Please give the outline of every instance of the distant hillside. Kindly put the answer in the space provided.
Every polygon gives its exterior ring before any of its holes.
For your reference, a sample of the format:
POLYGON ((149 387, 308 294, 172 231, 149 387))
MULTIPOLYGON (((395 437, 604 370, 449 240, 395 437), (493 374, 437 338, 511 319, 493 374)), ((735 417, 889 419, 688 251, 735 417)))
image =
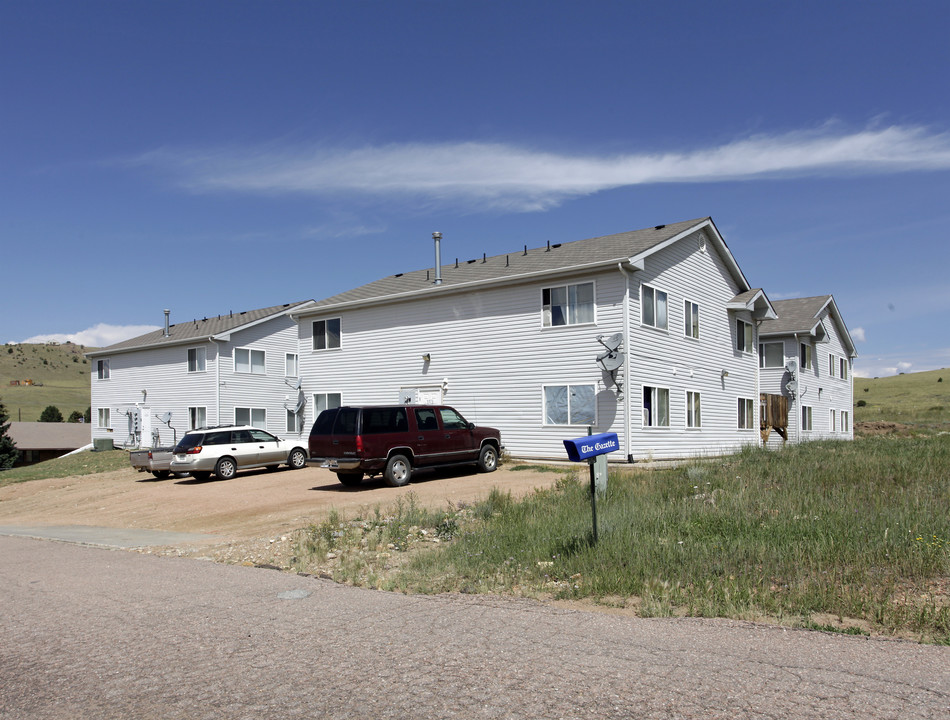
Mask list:
POLYGON ((74 411, 85 412, 91 403, 90 380, 91 365, 83 353, 96 349, 69 343, 59 344, 10 344, 0 346, 0 397, 12 421, 37 421, 45 408, 50 405, 57 406, 66 419, 74 411), (27 379, 33 381, 33 385, 26 384, 27 379), (10 384, 19 381, 19 386, 10 384))
POLYGON ((855 409, 854 416, 857 432, 863 431, 857 423, 897 423, 910 426, 916 429, 950 430, 950 369, 944 369, 871 379, 857 377, 853 379, 855 409))

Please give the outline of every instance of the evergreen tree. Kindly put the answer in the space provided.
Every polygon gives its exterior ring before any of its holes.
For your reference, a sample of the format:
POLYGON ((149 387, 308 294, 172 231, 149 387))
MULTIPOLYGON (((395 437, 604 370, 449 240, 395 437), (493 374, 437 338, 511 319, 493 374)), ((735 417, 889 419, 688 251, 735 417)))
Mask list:
POLYGON ((12 467, 17 458, 18 453, 14 442, 8 434, 9 425, 6 410, 1 400, 0 402, 0 470, 12 467))
POLYGON ((72 423, 78 423, 83 421, 83 415, 79 410, 75 410, 68 416, 67 422, 72 423))
POLYGON ((63 422, 64 418, 60 410, 55 406, 50 405, 46 407, 39 418, 39 422, 63 422))
POLYGON ((87 407, 87 409, 84 414, 83 416, 84 422, 89 423, 91 422, 91 407, 87 407))

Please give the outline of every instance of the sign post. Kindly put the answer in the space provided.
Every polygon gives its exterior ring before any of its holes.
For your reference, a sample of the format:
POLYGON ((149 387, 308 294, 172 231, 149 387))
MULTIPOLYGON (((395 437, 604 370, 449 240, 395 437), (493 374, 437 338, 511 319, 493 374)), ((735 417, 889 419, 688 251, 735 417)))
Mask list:
POLYGON ((591 434, 591 428, 588 428, 588 436, 580 438, 563 440, 569 459, 574 462, 587 461, 590 468, 590 490, 592 509, 593 537, 594 542, 598 542, 598 530, 596 504, 596 499, 599 489, 598 484, 603 484, 603 491, 606 491, 606 464, 604 456, 608 453, 619 449, 619 441, 616 433, 603 433, 595 435, 591 434), (601 461, 600 465, 603 472, 603 483, 598 483, 597 479, 598 473, 595 465, 597 460, 601 461))

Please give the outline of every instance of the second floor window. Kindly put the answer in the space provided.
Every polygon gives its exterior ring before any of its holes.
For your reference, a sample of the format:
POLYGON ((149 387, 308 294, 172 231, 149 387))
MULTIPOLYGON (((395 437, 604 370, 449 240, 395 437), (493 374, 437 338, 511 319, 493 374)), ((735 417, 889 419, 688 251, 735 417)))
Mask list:
POLYGON ((800 345, 800 365, 801 369, 812 369, 813 366, 812 361, 813 348, 810 344, 802 343, 800 345))
POLYGON ((298 377, 298 357, 296 353, 286 353, 285 358, 285 375, 288 377, 298 377))
POLYGON ((206 348, 202 347, 197 348, 192 348, 187 350, 188 372, 206 372, 206 348))
POLYGON ((685 336, 699 339, 699 304, 686 300, 684 308, 685 322, 685 336))
POLYGON ((594 323, 594 282, 584 283, 546 288, 542 288, 543 322, 545 327, 559 326, 588 323, 594 323))
POLYGON ((239 348, 234 351, 235 372, 257 374, 265 375, 265 352, 262 350, 256 350, 245 348, 239 348))
POLYGON ((319 350, 336 349, 341 347, 341 318, 332 318, 334 319, 321 320, 313 322, 313 350, 319 350))
POLYGON ((102 359, 96 361, 97 375, 98 380, 108 380, 110 377, 110 359, 102 359))
POLYGON ((736 319, 736 349, 741 352, 748 353, 753 353, 753 328, 752 324, 740 319, 736 319))
POLYGON ((667 293, 647 285, 641 285, 641 321, 643 325, 666 330, 668 326, 668 298, 667 293))

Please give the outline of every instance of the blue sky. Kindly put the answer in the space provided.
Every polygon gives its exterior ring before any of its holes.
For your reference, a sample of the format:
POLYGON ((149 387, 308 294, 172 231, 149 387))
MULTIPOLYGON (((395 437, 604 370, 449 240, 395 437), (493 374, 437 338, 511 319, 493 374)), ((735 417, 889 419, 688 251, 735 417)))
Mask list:
POLYGON ((169 307, 172 322, 326 296, 387 275, 431 265, 433 231, 441 231, 446 262, 712 215, 750 283, 764 288, 772 300, 832 293, 857 343, 856 374, 878 376, 950 366, 950 238, 950 42, 949 2, 493 2, 0 1, 0 237, 7 310, 0 317, 0 343, 68 339, 99 347, 158 327, 169 307))

